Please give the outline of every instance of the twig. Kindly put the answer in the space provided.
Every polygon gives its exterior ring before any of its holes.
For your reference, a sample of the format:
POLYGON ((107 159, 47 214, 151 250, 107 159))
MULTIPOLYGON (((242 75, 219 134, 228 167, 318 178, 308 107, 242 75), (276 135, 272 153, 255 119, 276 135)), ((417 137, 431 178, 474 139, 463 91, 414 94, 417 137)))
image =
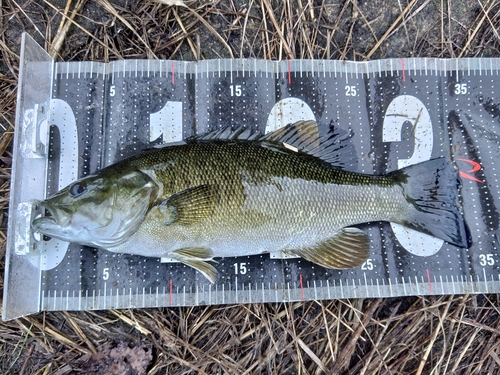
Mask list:
POLYGON ((37 26, 26 13, 23 8, 23 7, 20 6, 15 0, 11 0, 23 14, 32 24, 32 25, 37 32, 39 33, 42 38, 45 38, 44 34, 41 32, 37 26))
POLYGON ((215 36, 219 39, 228 51, 230 55, 231 58, 235 58, 231 48, 218 32, 202 17, 196 12, 190 8, 186 7, 202 24, 215 36))
POLYGON ((295 58, 287 42, 284 37, 283 32, 277 22, 272 8, 268 0, 262 0, 266 8, 270 18, 282 44, 285 49, 287 56, 287 58, 291 59, 295 58))
MULTIPOLYGON (((62 16, 66 18, 72 23, 95 41, 105 48, 107 48, 106 44, 105 44, 91 33, 76 22, 65 15, 61 14, 62 16)), ((44 0, 45 4, 52 8, 53 9, 57 12, 61 11, 55 6, 47 0, 44 0)))
POLYGON ((349 31, 349 33, 347 39, 345 43, 344 49, 341 55, 340 60, 345 60, 352 36, 353 30, 356 23, 354 20, 351 25, 349 31))
POLYGON ((131 319, 126 316, 120 312, 116 310, 110 310, 110 312, 129 325, 135 328, 140 332, 145 335, 150 335, 151 331, 141 326, 135 319, 131 319))
POLYGON ((384 34, 382 37, 375 45, 366 56, 365 60, 369 59, 377 50, 380 46, 387 38, 391 32, 396 26, 404 17, 409 10, 413 7, 417 0, 412 0, 404 10, 397 18, 384 34))
POLYGON ((461 51, 458 57, 459 58, 463 57, 464 55, 467 51, 470 45, 474 39, 485 20, 486 19, 489 12, 496 3, 494 0, 490 5, 489 9, 487 10, 486 11, 482 5, 481 6, 483 13, 483 15, 471 34, 470 35, 464 47, 461 51))
POLYGON ((430 353, 438 336, 441 331, 442 327, 442 322, 446 316, 451 302, 450 300, 448 304, 439 318, 440 321, 436 328, 434 333, 432 337, 422 358, 421 358, 419 366, 417 370, 416 375, 421 375, 430 353))
POLYGON ((368 322, 372 317, 375 311, 381 303, 382 299, 377 299, 372 302, 367 310, 364 314, 364 319, 360 323, 353 334, 348 342, 337 357, 336 363, 330 371, 330 374, 338 374, 350 358, 352 353, 359 338, 363 330, 368 322))
POLYGON ((151 49, 144 39, 138 34, 136 30, 125 18, 121 16, 111 3, 107 0, 96 0, 96 2, 100 4, 106 11, 110 13, 121 21, 143 44, 146 48, 153 58, 157 59, 158 58, 151 49))
POLYGON ((76 5, 72 12, 70 17, 67 17, 67 13, 69 12, 69 8, 72 0, 68 0, 59 28, 49 50, 49 54, 54 58, 58 55, 61 48, 71 25, 77 15, 83 7, 87 0, 79 0, 76 5))
POLYGON ((93 354, 94 354, 98 353, 95 347, 82 330, 72 317, 67 311, 63 311, 64 316, 65 316, 67 321, 69 321, 69 322, 75 331, 80 337, 87 345, 93 354))
POLYGON ((248 21, 249 16, 251 11, 254 0, 251 0, 246 11, 243 27, 242 32, 241 42, 240 49, 240 58, 244 58, 243 53, 243 46, 245 38, 248 21))
POLYGON ((184 25, 180 17, 179 16, 176 8, 173 10, 174 16, 181 29, 184 33, 185 35, 192 52, 196 59, 198 59, 197 50, 197 49, 193 42, 189 36, 187 30, 184 25))
POLYGON ((24 375, 24 373, 27 367, 29 361, 33 352, 35 346, 33 345, 31 345, 24 362, 20 370, 18 375, 24 375))
POLYGON ((492 32, 493 32, 497 39, 500 40, 500 36, 497 30, 498 24, 496 27, 493 23, 491 19, 488 14, 494 4, 493 3, 489 10, 487 11, 485 11, 483 4, 478 0, 478 2, 480 5, 487 18, 489 23, 490 23, 492 32))
POLYGON ((25 335, 20 349, 16 357, 6 372, 4 373, 5 375, 10 374, 10 371, 18 360, 26 344, 28 337, 30 334, 33 327, 33 324, 31 324, 30 327, 25 335))

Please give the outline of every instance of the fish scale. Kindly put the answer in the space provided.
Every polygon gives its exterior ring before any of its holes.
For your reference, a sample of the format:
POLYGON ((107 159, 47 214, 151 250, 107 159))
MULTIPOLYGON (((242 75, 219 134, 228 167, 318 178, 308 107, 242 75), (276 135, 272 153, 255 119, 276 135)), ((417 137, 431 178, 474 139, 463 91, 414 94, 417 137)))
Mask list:
MULTIPOLYGON (((163 186, 163 199, 177 192, 193 186, 207 184, 219 185, 225 191, 219 195, 229 198, 224 203, 230 206, 218 205, 218 214, 214 220, 224 222, 234 217, 234 213, 228 210, 241 208, 244 203, 241 180, 245 180, 248 189, 255 185, 254 190, 247 200, 264 195, 271 197, 286 186, 293 180, 303 180, 292 186, 292 190, 288 200, 284 199, 274 206, 269 206, 269 213, 277 212, 280 206, 284 208, 279 216, 287 217, 291 212, 304 211, 306 207, 301 208, 294 194, 311 191, 311 186, 318 185, 322 187, 314 196, 315 200, 325 203, 329 202, 335 205, 328 210, 334 211, 342 207, 336 201, 350 202, 353 190, 351 185, 366 185, 375 183, 384 186, 390 186, 390 181, 384 178, 357 175, 343 172, 341 180, 337 175, 338 171, 316 163, 303 163, 301 159, 282 153, 276 153, 260 147, 253 147, 245 143, 239 145, 233 144, 214 144, 202 143, 194 147, 186 153, 180 152, 178 156, 174 156, 175 166, 167 171, 161 171, 157 165, 162 163, 149 159, 150 165, 138 164, 139 168, 144 171, 152 169, 163 186), (333 198, 323 184, 334 182, 335 180, 350 186, 333 198), (260 184, 271 177, 276 179, 283 178, 279 183, 260 184), (242 163, 223 162, 229 160, 237 160, 244 155, 242 163), (203 165, 196 163, 190 164, 190 160, 197 161, 203 161, 203 165), (217 152, 211 158, 214 147, 217 152), (251 160, 261 160, 258 164, 251 160)), ((358 195, 368 193, 372 195, 366 201, 367 205, 360 210, 377 213, 374 207, 369 204, 377 197, 381 195, 383 190, 376 192, 371 188, 362 190, 358 195)), ((274 201, 264 198, 259 208, 261 211, 274 201)), ((343 226, 340 221, 328 223, 333 227, 343 226)), ((350 217, 347 222, 357 221, 365 219, 350 217)), ((373 220, 381 220, 379 214, 373 220)), ((252 227, 248 219, 245 225, 252 227)))

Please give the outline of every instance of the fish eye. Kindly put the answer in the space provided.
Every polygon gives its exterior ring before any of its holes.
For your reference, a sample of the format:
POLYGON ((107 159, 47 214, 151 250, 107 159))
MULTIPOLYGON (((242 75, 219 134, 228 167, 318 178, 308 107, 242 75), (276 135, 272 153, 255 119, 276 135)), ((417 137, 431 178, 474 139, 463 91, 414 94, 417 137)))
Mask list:
POLYGON ((69 191, 72 197, 76 197, 75 198, 81 195, 87 190, 87 186, 85 182, 77 182, 70 187, 69 191))

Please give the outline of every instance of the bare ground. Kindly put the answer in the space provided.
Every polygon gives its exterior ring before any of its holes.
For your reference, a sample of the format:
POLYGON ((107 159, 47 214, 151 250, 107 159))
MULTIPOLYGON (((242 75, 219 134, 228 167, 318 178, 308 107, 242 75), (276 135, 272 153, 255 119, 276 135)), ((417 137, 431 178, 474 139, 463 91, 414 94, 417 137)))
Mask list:
MULTIPOLYGON (((113 311, 42 313, 0 324, 0 371, 4 374, 232 374, 321 374, 496 374, 500 365, 500 317, 498 295, 479 295, 333 301, 113 311)), ((308 58, 361 60, 390 57, 423 56, 448 57, 500 57, 500 2, 496 0, 375 0, 371 1, 285 0, 176 1, 74 0, 0 0, 0 192, 0 273, 3 275, 11 159, 11 139, 13 134, 21 31, 27 31, 59 61, 82 60, 110 61, 118 59, 151 58, 192 60, 225 57, 246 57, 271 59, 308 58)))

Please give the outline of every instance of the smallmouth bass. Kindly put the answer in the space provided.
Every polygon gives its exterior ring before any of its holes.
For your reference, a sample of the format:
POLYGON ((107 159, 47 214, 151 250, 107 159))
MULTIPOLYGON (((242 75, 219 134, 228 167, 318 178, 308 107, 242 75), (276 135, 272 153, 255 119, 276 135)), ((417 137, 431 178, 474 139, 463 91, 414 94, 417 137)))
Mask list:
POLYGON ((369 256, 369 239, 367 234, 353 225, 375 221, 390 221, 432 235, 459 247, 469 247, 467 228, 458 207, 460 182, 456 171, 447 159, 438 158, 380 176, 366 175, 342 170, 342 160, 347 149, 345 141, 334 130, 320 137, 315 121, 302 121, 263 136, 241 128, 232 131, 228 128, 188 139, 185 143, 147 151, 102 169, 95 174, 76 181, 41 203, 49 215, 32 220, 32 228, 48 236, 113 252, 155 257, 169 257, 195 268, 213 283, 217 278, 217 269, 208 262, 214 258, 253 255, 279 250, 300 256, 325 268, 344 269, 360 266, 369 256))

